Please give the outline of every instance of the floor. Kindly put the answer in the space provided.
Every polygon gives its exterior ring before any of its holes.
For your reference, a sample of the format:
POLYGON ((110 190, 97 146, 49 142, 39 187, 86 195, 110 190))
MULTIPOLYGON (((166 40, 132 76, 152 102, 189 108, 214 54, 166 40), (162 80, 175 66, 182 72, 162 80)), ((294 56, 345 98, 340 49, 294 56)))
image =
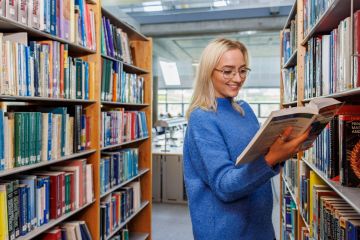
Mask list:
MULTIPOLYGON (((153 240, 193 240, 192 230, 188 207, 184 204, 173 204, 157 203, 153 203, 153 214, 152 224, 153 240)), ((279 189, 280 191, 279 174, 276 177, 272 179, 273 183, 274 200, 273 213, 273 219, 274 227, 277 239, 279 239, 279 213, 279 189)))

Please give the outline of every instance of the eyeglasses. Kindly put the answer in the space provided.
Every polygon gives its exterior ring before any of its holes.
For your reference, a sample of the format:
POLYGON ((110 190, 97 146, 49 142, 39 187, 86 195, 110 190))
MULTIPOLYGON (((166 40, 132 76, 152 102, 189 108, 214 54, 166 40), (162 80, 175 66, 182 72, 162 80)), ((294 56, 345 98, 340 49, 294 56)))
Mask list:
POLYGON ((246 78, 249 74, 251 70, 250 68, 244 67, 246 68, 241 68, 236 71, 235 69, 215 69, 217 68, 213 69, 220 72, 223 74, 223 78, 227 80, 232 80, 238 72, 239 76, 243 79, 247 79, 246 78))

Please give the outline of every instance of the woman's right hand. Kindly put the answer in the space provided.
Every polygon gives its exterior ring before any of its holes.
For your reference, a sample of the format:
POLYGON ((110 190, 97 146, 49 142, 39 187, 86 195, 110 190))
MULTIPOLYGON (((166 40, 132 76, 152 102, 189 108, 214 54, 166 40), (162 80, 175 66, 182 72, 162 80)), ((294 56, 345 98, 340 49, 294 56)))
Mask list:
POLYGON ((271 166, 273 166, 286 160, 292 157, 292 156, 300 151, 301 144, 306 140, 309 134, 310 130, 310 128, 301 135, 289 141, 285 141, 290 135, 292 131, 292 127, 288 127, 277 139, 271 146, 267 154, 265 155, 265 159, 267 163, 271 166))

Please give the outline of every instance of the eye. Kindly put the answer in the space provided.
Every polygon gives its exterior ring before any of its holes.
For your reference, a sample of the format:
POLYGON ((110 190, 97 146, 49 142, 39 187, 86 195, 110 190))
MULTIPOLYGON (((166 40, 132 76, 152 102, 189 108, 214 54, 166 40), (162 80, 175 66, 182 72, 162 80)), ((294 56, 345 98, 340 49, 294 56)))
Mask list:
POLYGON ((233 71, 232 70, 224 69, 223 72, 225 75, 231 75, 233 71))
POLYGON ((247 74, 248 70, 246 69, 241 69, 239 70, 240 74, 247 74))

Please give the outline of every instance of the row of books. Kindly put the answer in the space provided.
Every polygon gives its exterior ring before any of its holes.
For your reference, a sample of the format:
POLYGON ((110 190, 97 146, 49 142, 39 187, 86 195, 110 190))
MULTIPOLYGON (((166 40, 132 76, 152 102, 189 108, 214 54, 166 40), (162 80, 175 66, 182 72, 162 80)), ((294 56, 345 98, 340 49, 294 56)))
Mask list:
MULTIPOLYGON (((351 31, 351 19, 349 17, 340 22, 339 26, 328 34, 316 36, 308 41, 307 50, 305 56, 305 63, 304 98, 310 98, 320 96, 325 96, 329 94, 343 91, 355 88, 360 87, 360 76, 358 73, 359 68, 358 61, 359 57, 354 56, 354 78, 351 77, 351 68, 352 54, 350 51, 351 39, 350 35, 351 31)), ((358 32, 354 39, 354 43, 357 47, 357 52, 359 52, 360 46, 360 35, 358 32)), ((359 18, 360 11, 356 11, 355 15, 359 24, 360 19, 359 18)), ((358 28, 356 31, 359 32, 358 28)))
POLYGON ((344 186, 353 187, 360 187, 360 176, 358 158, 360 135, 360 105, 344 105, 338 112, 338 114, 327 126, 315 141, 313 148, 306 151, 305 154, 305 159, 319 169, 327 178, 338 181, 344 186))
POLYGON ((283 176, 285 179, 290 188, 292 188, 288 190, 294 192, 294 196, 297 192, 298 186, 298 182, 297 178, 298 174, 298 166, 297 159, 292 158, 292 159, 287 160, 284 165, 282 171, 283 176))
POLYGON ((20 33, 0 33, 0 54, 2 55, 0 67, 0 93, 6 95, 29 96, 74 99, 88 99, 93 98, 93 95, 90 82, 94 81, 95 68, 94 63, 85 61, 80 58, 74 58, 69 55, 68 45, 49 40, 39 41, 30 41, 29 46, 27 33, 22 32, 20 33))
POLYGON ((89 230, 85 221, 71 221, 69 222, 65 222, 63 223, 59 226, 54 227, 53 229, 47 231, 39 237, 42 240, 92 240, 91 234, 89 230))
POLYGON ((101 202, 100 207, 100 214, 101 218, 100 225, 100 239, 104 239, 120 226, 128 218, 135 212, 140 209, 141 205, 141 195, 140 182, 136 181, 131 183, 125 187, 122 188, 105 197, 101 202))
POLYGON ((283 83, 283 87, 284 91, 283 98, 284 103, 292 102, 297 100, 297 66, 286 69, 282 69, 283 83))
POLYGON ((26 175, 17 175, 13 177, 0 180, 0 214, 1 218, 0 227, 0 233, 1 239, 14 239, 19 236, 24 236, 38 227, 48 223, 52 219, 56 219, 67 213, 71 212, 92 201, 94 197, 93 188, 93 170, 91 164, 87 164, 86 159, 81 159, 63 162, 61 165, 51 166, 49 171, 35 171, 26 175))
POLYGON ((297 233, 296 231, 297 227, 297 210, 295 201, 292 197, 287 188, 283 185, 282 192, 283 193, 282 206, 281 213, 283 217, 282 218, 282 239, 287 240, 291 240, 296 239, 295 237, 297 233))
POLYGON ((101 146, 105 147, 110 145, 119 144, 140 138, 147 137, 148 133, 146 120, 146 116, 145 112, 139 111, 124 111, 124 109, 118 108, 115 110, 101 112, 101 146))
POLYGON ((119 232, 109 239, 112 240, 129 240, 130 238, 130 234, 128 229, 121 229, 119 232))
POLYGON ((22 106, 7 112, 0 111, 0 170, 6 170, 14 168, 58 159, 61 157, 82 151, 90 147, 90 118, 83 113, 81 104, 68 108, 64 107, 54 108, 36 107, 32 108, 28 106, 24 107, 22 106))
POLYGON ((102 61, 102 68, 101 91, 101 101, 108 101, 128 103, 144 103, 144 78, 136 74, 127 73, 123 69, 123 63, 114 61, 103 58, 102 61))
POLYGON ((308 34, 313 27, 320 19, 324 13, 331 5, 334 0, 304 0, 303 3, 304 8, 303 11, 303 16, 304 24, 303 22, 304 28, 304 37, 308 34))
POLYGON ((282 45, 283 57, 282 63, 283 65, 288 62, 288 61, 295 51, 296 51, 297 47, 297 25, 296 16, 295 14, 295 19, 290 21, 290 28, 286 29, 282 32, 283 36, 282 37, 283 41, 282 45))
POLYGON ((137 148, 132 148, 128 149, 117 150, 110 152, 102 152, 102 157, 100 161, 100 194, 102 194, 114 187, 131 178, 138 175, 138 164, 139 152, 137 148))
POLYGON ((13 1, 0 1, 0 15, 22 24, 51 34, 57 36, 66 40, 86 47, 95 51, 96 47, 95 16, 94 12, 84 0, 15 0, 13 1))
POLYGON ((118 59, 130 64, 133 64, 132 55, 130 47, 130 42, 127 33, 120 28, 112 24, 109 19, 103 16, 102 18, 101 31, 101 53, 108 56, 118 59))
POLYGON ((353 234, 360 231, 360 215, 354 209, 327 186, 319 182, 317 184, 316 177, 311 189, 313 198, 311 206, 313 215, 311 224, 314 239, 338 239, 357 240, 359 235, 353 234), (358 219, 357 224, 351 219, 358 219))

